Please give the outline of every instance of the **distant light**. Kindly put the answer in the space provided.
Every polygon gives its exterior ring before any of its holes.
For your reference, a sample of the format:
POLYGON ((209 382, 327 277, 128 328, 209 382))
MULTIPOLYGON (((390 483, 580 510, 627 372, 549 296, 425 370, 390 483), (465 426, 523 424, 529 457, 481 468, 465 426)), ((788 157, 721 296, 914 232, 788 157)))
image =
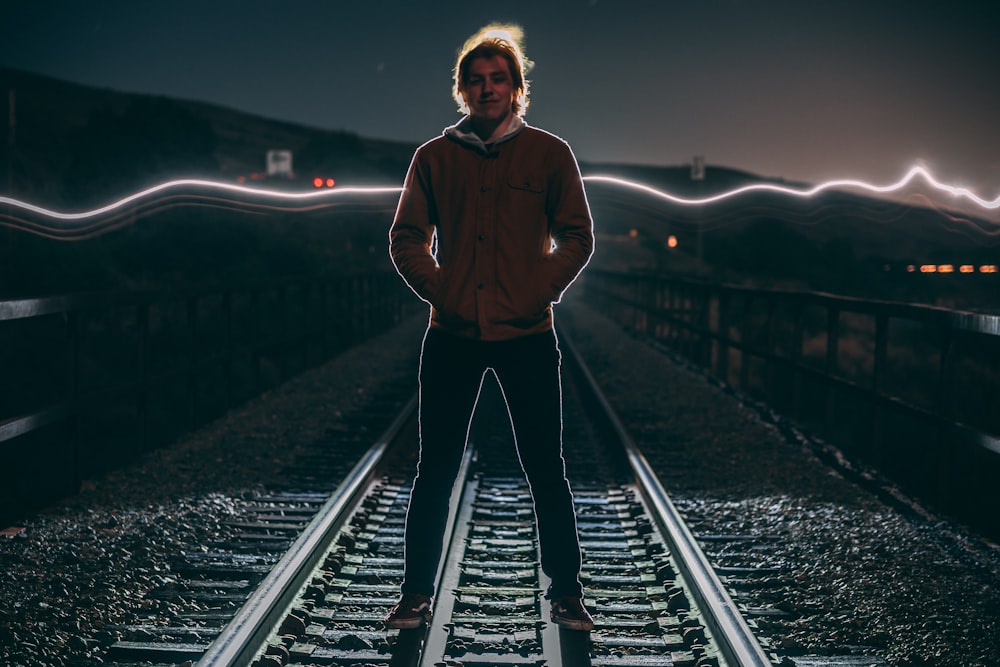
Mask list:
POLYGON ((915 272, 916 270, 916 266, 912 264, 908 265, 906 270, 911 273, 915 272))
POLYGON ((333 188, 335 184, 335 180, 332 178, 327 178, 325 182, 327 188, 333 188))
POLYGON ((242 175, 239 175, 237 178, 237 182, 242 184, 246 182, 246 176, 242 175))
POLYGON ((638 230, 634 228, 629 230, 629 236, 634 239, 638 237, 638 230))
POLYGON ((319 177, 315 177, 313 180, 313 184, 315 188, 321 188, 323 185, 323 179, 319 177))
POLYGON ((997 265, 983 265, 979 267, 981 273, 997 273, 998 269, 997 265))
POLYGON ((937 273, 937 265, 921 265, 920 270, 923 273, 937 273))
POLYGON ((678 240, 675 235, 670 235, 667 240, 667 246, 670 248, 674 248, 678 246, 678 240))
POLYGON ((938 273, 954 273, 954 266, 949 264, 945 265, 938 265, 938 273))
POLYGON ((972 265, 961 265, 959 269, 961 273, 974 273, 976 268, 972 265))

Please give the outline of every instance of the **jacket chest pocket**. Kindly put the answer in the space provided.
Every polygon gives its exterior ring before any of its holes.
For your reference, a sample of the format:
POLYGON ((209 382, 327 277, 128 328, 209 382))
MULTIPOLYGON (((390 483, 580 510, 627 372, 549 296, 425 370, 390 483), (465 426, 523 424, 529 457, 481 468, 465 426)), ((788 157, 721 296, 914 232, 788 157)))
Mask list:
POLYGON ((515 191, 526 193, 541 194, 545 191, 544 183, 544 179, 537 175, 527 174, 511 174, 508 178, 508 186, 515 191))

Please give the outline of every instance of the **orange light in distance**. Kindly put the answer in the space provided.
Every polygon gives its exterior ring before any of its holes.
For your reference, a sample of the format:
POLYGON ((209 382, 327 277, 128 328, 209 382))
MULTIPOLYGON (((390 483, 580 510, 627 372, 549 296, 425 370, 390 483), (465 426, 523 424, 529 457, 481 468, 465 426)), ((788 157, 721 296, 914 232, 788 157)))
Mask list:
POLYGON ((916 271, 916 266, 912 264, 908 265, 906 271, 912 273, 916 271))
POLYGON ((634 229, 630 229, 629 234, 630 238, 634 239, 638 237, 638 230, 633 228, 634 229))
POLYGON ((313 179, 313 183, 314 187, 319 188, 323 187, 323 179, 319 177, 317 177, 313 179))
POLYGON ((975 267, 971 265, 961 265, 959 269, 961 273, 974 273, 975 269, 975 267))
POLYGON ((336 181, 332 178, 327 178, 325 182, 326 188, 330 188, 334 187, 336 181))
POLYGON ((678 241, 675 235, 670 235, 667 240, 667 246, 670 248, 676 248, 678 245, 678 241))
POLYGON ((954 273, 954 266, 949 264, 947 265, 941 265, 937 268, 939 273, 954 273))
POLYGON ((937 265, 928 265, 924 264, 926 265, 921 265, 920 270, 923 273, 936 273, 937 269, 937 265))
POLYGON ((983 265, 979 267, 981 273, 997 273, 998 269, 997 265, 983 265))

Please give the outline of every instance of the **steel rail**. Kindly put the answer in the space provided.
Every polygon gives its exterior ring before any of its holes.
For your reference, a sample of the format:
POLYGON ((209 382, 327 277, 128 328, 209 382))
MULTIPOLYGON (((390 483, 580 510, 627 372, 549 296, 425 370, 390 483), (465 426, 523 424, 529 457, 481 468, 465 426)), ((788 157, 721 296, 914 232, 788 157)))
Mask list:
POLYGON ((240 610, 209 647, 197 663, 198 667, 244 667, 250 664, 264 645, 269 634, 281 621, 290 606, 363 493, 389 445, 412 417, 416 409, 418 397, 414 396, 377 441, 354 467, 284 556, 248 599, 240 610))
POLYGON ((570 361, 599 405, 601 411, 625 449, 640 491, 648 505, 653 509, 652 515, 665 539, 680 571, 688 585, 698 607, 705 615, 705 621, 728 664, 743 667, 773 667, 773 662, 769 659, 699 546, 646 459, 625 428, 570 340, 564 333, 560 333, 560 347, 566 350, 570 361))
POLYGON ((416 667, 434 667, 440 664, 440 656, 444 655, 448 634, 446 623, 450 621, 455 599, 454 590, 458 585, 462 547, 466 538, 478 481, 470 476, 475 442, 471 439, 467 444, 450 498, 447 526, 443 541, 442 555, 435 580, 437 595, 434 612, 430 626, 416 631, 405 631, 416 635, 411 656, 402 655, 400 660, 393 659, 390 667, 402 667, 407 664, 416 667))

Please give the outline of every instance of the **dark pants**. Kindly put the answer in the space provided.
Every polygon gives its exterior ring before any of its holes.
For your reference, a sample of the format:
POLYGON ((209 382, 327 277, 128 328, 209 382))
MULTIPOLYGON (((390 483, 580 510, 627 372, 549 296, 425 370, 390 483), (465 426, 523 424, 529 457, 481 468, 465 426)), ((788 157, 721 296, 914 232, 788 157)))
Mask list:
POLYGON ((424 339, 420 364, 420 455, 406 519, 405 534, 405 569, 401 592, 433 595, 450 497, 465 449, 471 419, 486 370, 493 368, 503 392, 514 433, 518 455, 532 494, 540 546, 542 570, 552 581, 548 597, 583 596, 579 576, 581 556, 573 503, 562 454, 562 417, 559 349, 554 331, 503 341, 481 341, 457 337, 429 327, 424 339))

